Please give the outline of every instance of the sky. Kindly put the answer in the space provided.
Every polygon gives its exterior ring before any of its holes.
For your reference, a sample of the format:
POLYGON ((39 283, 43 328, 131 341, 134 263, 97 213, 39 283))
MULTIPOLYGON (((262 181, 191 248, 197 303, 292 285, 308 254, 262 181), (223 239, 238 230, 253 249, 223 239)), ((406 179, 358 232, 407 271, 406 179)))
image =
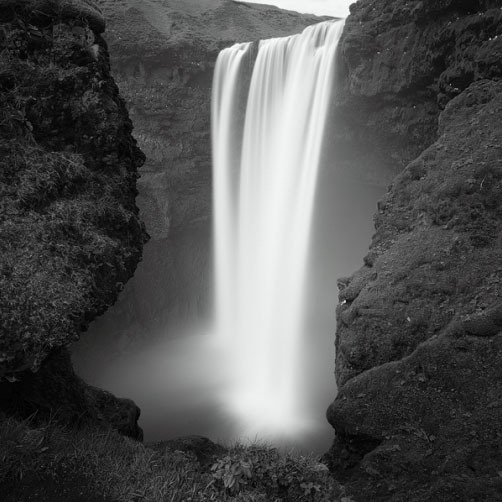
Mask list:
POLYGON ((284 9, 307 13, 310 13, 322 16, 323 15, 327 15, 337 17, 346 17, 349 13, 349 5, 355 2, 355 0, 244 0, 249 3, 256 3, 274 5, 284 9))

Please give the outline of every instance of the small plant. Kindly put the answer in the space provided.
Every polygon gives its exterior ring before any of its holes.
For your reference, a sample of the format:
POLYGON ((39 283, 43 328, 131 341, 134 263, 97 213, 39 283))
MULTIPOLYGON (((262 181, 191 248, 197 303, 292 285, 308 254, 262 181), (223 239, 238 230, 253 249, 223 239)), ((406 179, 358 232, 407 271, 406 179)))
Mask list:
POLYGON ((211 468, 212 477, 216 487, 220 486, 229 496, 235 496, 250 492, 254 494, 264 494, 267 500, 287 500, 291 502, 323 501, 332 501, 338 492, 335 484, 332 480, 326 467, 306 457, 281 454, 274 448, 255 446, 237 446, 224 456, 216 461, 211 468))
POLYGON ((321 488, 320 484, 311 482, 305 482, 300 484, 300 486, 303 490, 305 495, 307 496, 314 495, 320 492, 321 488))
POLYGON ((242 487, 247 484, 247 481, 252 478, 252 464, 248 461, 236 458, 230 455, 226 455, 217 461, 211 468, 213 478, 222 482, 224 487, 231 492, 235 493, 239 492, 242 487))

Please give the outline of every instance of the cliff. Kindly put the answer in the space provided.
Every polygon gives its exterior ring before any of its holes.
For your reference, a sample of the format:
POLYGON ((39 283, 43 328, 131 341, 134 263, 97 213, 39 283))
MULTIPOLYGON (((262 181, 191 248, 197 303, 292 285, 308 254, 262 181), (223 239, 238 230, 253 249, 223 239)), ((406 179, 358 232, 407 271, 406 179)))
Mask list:
MULTIPOLYGON (((135 127, 135 136, 148 159, 140 172, 138 204, 151 239, 145 248, 143 261, 115 307, 92 329, 91 338, 109 337, 112 350, 122 350, 155 333, 172 332, 186 321, 203 319, 210 307, 211 275, 211 153, 210 120, 211 92, 214 66, 219 51, 239 41, 251 41, 301 32, 305 27, 318 21, 316 17, 287 12, 268 6, 236 3, 230 0, 182 1, 105 0, 102 4, 107 23, 106 37, 112 58, 112 71, 130 111, 135 127)), ((90 340, 86 349, 93 351, 90 340)))
POLYGON ((128 435, 140 436, 136 421, 139 412, 133 403, 118 400, 109 394, 88 387, 74 375, 66 349, 94 319, 112 304, 137 265, 146 235, 135 204, 137 171, 145 159, 131 135, 132 127, 124 103, 110 74, 107 47, 102 37, 104 18, 93 2, 35 0, 15 1, 0 1, 0 293, 0 412, 28 416, 36 412, 38 417, 51 416, 57 409, 63 421, 92 420, 116 423, 124 413, 128 435))
POLYGON ((340 280, 340 302, 337 308, 336 377, 340 393, 328 411, 328 419, 336 431, 336 440, 328 457, 331 468, 359 501, 500 500, 502 484, 499 466, 502 459, 502 441, 498 425, 502 418, 501 381, 502 333, 500 306, 502 272, 500 266, 502 133, 498 125, 502 117, 502 64, 502 14, 500 1, 401 1, 391 2, 362 0, 351 7, 341 47, 345 68, 342 87, 337 97, 339 119, 344 121, 348 132, 333 141, 367 153, 360 157, 346 155, 347 166, 359 161, 378 172, 399 172, 375 214, 375 234, 363 266, 352 277, 340 280))
POLYGON ((492 78, 500 74, 499 43, 495 37, 497 33, 499 1, 461 2, 453 1, 437 2, 399 1, 385 4, 377 0, 372 2, 360 1, 352 6, 351 14, 347 19, 342 44, 344 74, 339 82, 333 111, 344 125, 340 133, 333 133, 332 152, 337 155, 340 169, 376 183, 390 183, 392 178, 436 139, 438 115, 449 100, 461 93, 470 83, 483 77, 492 78))

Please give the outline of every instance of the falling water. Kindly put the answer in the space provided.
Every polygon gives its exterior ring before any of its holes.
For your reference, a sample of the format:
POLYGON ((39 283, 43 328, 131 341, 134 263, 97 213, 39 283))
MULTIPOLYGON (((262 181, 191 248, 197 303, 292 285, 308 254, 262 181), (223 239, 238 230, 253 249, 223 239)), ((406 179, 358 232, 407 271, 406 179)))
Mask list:
POLYGON ((232 389, 226 397, 230 407, 249 425, 249 433, 295 432, 303 423, 299 386, 298 363, 303 327, 303 294, 317 174, 334 75, 336 47, 343 28, 343 21, 321 23, 307 28, 301 35, 261 41, 251 77, 243 129, 239 125, 239 88, 245 80, 245 64, 251 53, 251 44, 238 44, 221 52, 216 65, 213 92, 213 138, 215 231, 216 331, 218 339, 228 350, 232 389))

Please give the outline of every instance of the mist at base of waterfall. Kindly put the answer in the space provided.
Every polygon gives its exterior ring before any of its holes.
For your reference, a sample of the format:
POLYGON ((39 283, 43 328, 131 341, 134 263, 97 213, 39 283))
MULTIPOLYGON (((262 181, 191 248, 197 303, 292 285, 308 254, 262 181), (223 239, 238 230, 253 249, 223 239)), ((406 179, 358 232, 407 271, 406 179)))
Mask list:
MULTIPOLYGON (((258 416, 249 416, 247 421, 240 421, 233 408, 228 406, 229 394, 232 390, 232 375, 228 375, 229 360, 232 356, 225 348, 214 343, 215 338, 209 333, 187 335, 177 338, 164 340, 133 354, 123 355, 98 367, 86 370, 84 362, 74 358, 77 372, 89 383, 108 390, 120 397, 132 398, 141 409, 140 425, 144 431, 146 442, 159 441, 177 437, 192 435, 204 436, 223 444, 230 444, 238 441, 242 443, 261 441, 274 445, 311 451, 315 435, 329 437, 330 429, 323 419, 324 410, 319 409, 319 418, 312 414, 310 423, 299 424, 286 420, 283 427, 284 434, 277 434, 276 429, 270 433, 262 428, 258 416), (256 420, 256 429, 248 427, 251 420, 256 420), (289 430, 288 423, 292 426, 289 430)), ((318 441, 320 453, 322 441, 318 441)))
MULTIPOLYGON (((200 435, 221 443, 265 441, 276 446, 318 453, 327 451, 334 435, 325 418, 325 410, 336 395, 334 375, 337 279, 359 269, 371 238, 373 212, 382 190, 349 181, 336 174, 336 151, 328 159, 322 145, 329 121, 330 95, 334 83, 336 48, 344 23, 327 22, 307 28, 304 33, 287 38, 261 41, 254 57, 251 44, 238 44, 221 52, 216 66, 213 98, 214 202, 214 322, 208 323, 195 318, 182 329, 148 333, 141 348, 112 358, 101 357, 99 335, 90 353, 74 351, 76 371, 89 383, 134 400, 142 411, 140 426, 144 429, 146 441, 156 441, 188 435, 200 435)), ((176 294, 166 283, 164 294, 176 294)), ((187 268, 179 274, 197 274, 187 268)))
MULTIPOLYGON (((333 432, 324 419, 325 397, 333 393, 333 385, 328 375, 324 375, 325 386, 323 399, 311 392, 310 399, 319 405, 317 409, 304 409, 303 417, 309 416, 309 420, 298 423, 291 417, 277 417, 282 423, 283 434, 277 433, 278 427, 269 432, 261 425, 260 416, 270 422, 269 417, 263 415, 263 410, 249 410, 248 420, 240 420, 234 408, 228 406, 229 396, 232 391, 232 377, 226 370, 232 357, 225 348, 216 346, 210 333, 206 333, 165 340, 142 350, 137 353, 120 356, 99 367, 85 369, 85 362, 74 359, 77 373, 89 383, 107 390, 120 397, 132 398, 141 409, 140 426, 144 429, 145 442, 159 441, 184 436, 196 435, 206 437, 221 444, 264 442, 280 447, 308 452, 313 451, 321 453, 327 449, 333 432), (249 422, 256 422, 256 428, 250 427, 249 422)), ((312 365, 311 371, 315 372, 316 365, 312 365)), ((230 402, 235 403, 235 395, 230 402)))
POLYGON ((284 435, 260 433, 241 421, 242 415, 228 403, 228 397, 233 395, 234 381, 228 370, 228 351, 214 343, 214 336, 208 324, 200 324, 196 319, 175 333, 155 333, 151 342, 144 342, 142 348, 109 355, 107 347, 100 345, 98 336, 93 336, 93 347, 80 352, 77 344, 73 357, 76 372, 87 382, 109 391, 120 397, 132 398, 142 410, 139 424, 144 430, 146 442, 163 440, 188 435, 199 435, 227 444, 238 440, 242 442, 261 440, 276 446, 321 454, 330 447, 334 433, 325 418, 325 410, 336 395, 334 372, 337 289, 336 278, 349 275, 361 265, 373 231, 372 216, 383 189, 340 180, 329 164, 321 171, 312 228, 312 247, 306 273, 304 339, 300 351, 302 356, 297 369, 298 376, 296 392, 301 403, 302 416, 307 418, 299 422, 288 416, 280 429, 290 433, 284 435))

